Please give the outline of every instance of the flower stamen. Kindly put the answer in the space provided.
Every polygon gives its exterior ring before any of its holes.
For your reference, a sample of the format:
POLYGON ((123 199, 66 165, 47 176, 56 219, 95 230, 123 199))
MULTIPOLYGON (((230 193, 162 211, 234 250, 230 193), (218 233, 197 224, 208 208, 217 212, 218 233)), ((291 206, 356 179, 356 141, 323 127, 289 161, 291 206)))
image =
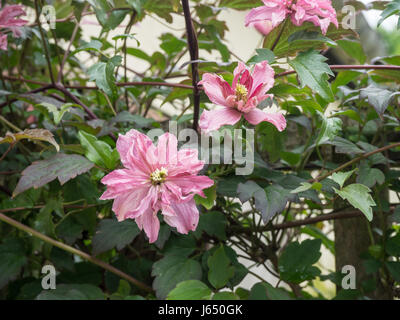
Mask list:
POLYGON ((248 94, 248 90, 247 89, 244 85, 240 84, 237 84, 236 87, 236 97, 237 101, 244 101, 246 104, 248 94))
POLYGON ((166 168, 162 167, 160 168, 162 169, 157 169, 152 173, 150 175, 150 179, 152 184, 155 185, 159 185, 164 182, 168 174, 168 170, 166 168))

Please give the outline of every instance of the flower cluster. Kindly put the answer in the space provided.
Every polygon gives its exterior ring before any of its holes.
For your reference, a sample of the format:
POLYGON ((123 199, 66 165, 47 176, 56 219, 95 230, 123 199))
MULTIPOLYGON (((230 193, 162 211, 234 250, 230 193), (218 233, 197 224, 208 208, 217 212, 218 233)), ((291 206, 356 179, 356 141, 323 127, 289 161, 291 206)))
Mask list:
POLYGON ((288 17, 290 17, 291 21, 297 26, 302 25, 305 21, 312 22, 315 26, 319 26, 325 35, 331 23, 338 27, 338 23, 335 9, 333 8, 330 0, 263 0, 264 6, 258 7, 251 10, 246 17, 245 24, 247 26, 253 26, 260 32, 265 35, 269 34, 270 32, 288 17))
MULTIPOLYGON (((0 12, 0 29, 5 28, 12 31, 14 37, 21 37, 21 32, 19 27, 23 26, 28 22, 25 20, 17 18, 18 17, 26 14, 21 5, 8 5, 3 8, 0 12)), ((0 50, 7 50, 7 44, 8 46, 7 38, 7 34, 0 33, 0 50)))
MULTIPOLYGON (((131 130, 125 135, 120 135, 117 142, 117 147, 124 169, 115 170, 104 177, 101 182, 108 187, 100 199, 114 199, 113 209, 119 221, 134 218, 140 229, 144 229, 151 243, 157 241, 160 225, 158 215, 160 211, 165 222, 185 234, 197 228, 199 213, 194 200, 194 195, 204 196, 203 190, 212 186, 214 182, 209 177, 197 175, 204 165, 198 158, 197 151, 189 149, 178 150, 176 136, 167 133, 159 137, 157 146, 145 135, 135 130, 131 130)), ((205 110, 200 117, 199 126, 203 133, 207 134, 224 126, 237 124, 243 118, 251 124, 256 125, 264 121, 271 122, 280 132, 286 128, 286 118, 280 113, 267 113, 257 108, 264 99, 272 98, 272 94, 266 94, 274 85, 274 70, 266 60, 255 65, 252 71, 244 64, 240 62, 234 71, 232 85, 216 74, 205 73, 199 83, 203 88, 210 101, 223 108, 211 111, 205 110)), ((329 0, 263 0, 265 6, 252 9, 246 18, 246 26, 253 25, 262 33, 267 34, 289 16, 295 25, 299 25, 308 20, 321 27, 325 34, 330 23, 337 25, 336 14, 329 0)))
POLYGON ((216 104, 223 107, 222 109, 210 111, 204 111, 201 116, 199 125, 205 134, 218 129, 224 125, 234 125, 241 119, 242 115, 251 124, 256 125, 264 121, 272 123, 280 131, 284 130, 286 126, 286 121, 283 115, 279 113, 266 113, 256 107, 259 103, 268 98, 272 98, 272 95, 265 93, 274 86, 274 71, 267 61, 256 64, 252 73, 249 70, 244 64, 240 62, 234 72, 234 77, 232 86, 218 75, 208 73, 204 74, 201 83, 205 92, 211 101, 216 104))
POLYGON ((125 135, 120 135, 117 142, 117 147, 124 169, 115 170, 104 177, 101 182, 107 185, 107 189, 99 199, 114 199, 113 209, 119 221, 134 218, 140 229, 144 229, 150 242, 155 242, 158 237, 160 223, 157 215, 160 210, 165 222, 171 226, 176 228, 179 233, 185 234, 196 229, 199 218, 199 213, 194 200, 194 194, 204 196, 202 190, 212 186, 215 182, 206 176, 197 176, 198 172, 203 168, 205 162, 198 160, 198 150, 188 149, 177 150, 177 139, 174 135, 166 133, 159 137, 157 146, 145 135, 135 130, 131 130, 125 135))

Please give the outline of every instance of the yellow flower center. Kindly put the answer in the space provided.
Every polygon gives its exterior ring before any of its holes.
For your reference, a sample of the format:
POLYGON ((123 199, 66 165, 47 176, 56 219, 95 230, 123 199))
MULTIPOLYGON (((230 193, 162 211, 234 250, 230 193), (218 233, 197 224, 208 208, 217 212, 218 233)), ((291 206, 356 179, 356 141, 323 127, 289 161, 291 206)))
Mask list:
POLYGON ((168 174, 168 170, 166 168, 162 167, 161 169, 157 169, 152 173, 150 175, 150 179, 152 184, 155 185, 159 185, 163 182, 164 182, 168 174))
POLYGON ((244 85, 240 84, 237 84, 236 87, 236 95, 237 101, 241 101, 241 100, 245 102, 247 101, 248 90, 247 89, 244 85))

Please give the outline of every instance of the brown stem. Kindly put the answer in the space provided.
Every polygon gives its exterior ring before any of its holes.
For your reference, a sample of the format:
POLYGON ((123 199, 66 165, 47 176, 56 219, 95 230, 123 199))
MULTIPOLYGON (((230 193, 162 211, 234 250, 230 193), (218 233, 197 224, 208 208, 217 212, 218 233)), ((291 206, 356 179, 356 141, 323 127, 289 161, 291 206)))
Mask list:
POLYGON ((79 256, 84 259, 105 269, 128 281, 139 288, 147 292, 152 293, 154 292, 153 289, 146 284, 136 279, 120 270, 109 264, 108 264, 101 260, 91 256, 84 252, 75 248, 53 239, 13 219, 1 213, 0 214, 0 220, 15 227, 44 241, 63 250, 67 251, 71 253, 79 256))
MULTIPOLYGON (((192 61, 198 60, 199 56, 199 51, 196 33, 194 30, 193 24, 190 11, 189 2, 188 0, 182 0, 183 12, 184 12, 185 22, 187 33, 188 44, 191 60, 192 61)), ((198 62, 193 62, 191 65, 193 90, 194 106, 193 125, 193 129, 197 131, 198 127, 199 116, 200 110, 200 94, 199 89, 197 84, 199 80, 198 67, 198 62)))
POLYGON ((41 37, 42 42, 48 67, 51 80, 51 81, 54 85, 55 81, 54 76, 52 70, 50 56, 50 54, 48 50, 47 44, 45 39, 43 30, 39 18, 40 20, 40 15, 38 1, 36 0, 35 1, 36 19, 41 37))
POLYGON ((5 152, 0 158, 0 162, 3 160, 12 149, 14 145, 14 143, 11 143, 8 148, 5 152))
POLYGON ((373 155, 393 148, 400 147, 400 141, 399 143, 395 143, 375 150, 364 154, 358 157, 351 160, 335 169, 331 171, 330 171, 324 175, 316 177, 315 179, 310 179, 309 182, 312 183, 321 181, 335 173, 342 170, 351 165, 360 161, 373 155))
MULTIPOLYGON (((399 70, 400 72, 400 66, 390 65, 329 65, 330 69, 335 70, 352 70, 350 69, 359 70, 399 70)), ((275 75, 275 78, 277 78, 285 76, 296 73, 293 69, 289 71, 283 72, 275 75)))
POLYGON ((75 103, 83 107, 83 108, 92 120, 94 119, 98 119, 98 118, 87 106, 68 90, 63 86, 58 84, 54 85, 55 90, 56 89, 63 93, 63 94, 67 96, 75 103))
MULTIPOLYGON (((27 94, 36 93, 42 92, 50 89, 54 87, 53 86, 48 84, 45 84, 45 86, 32 90, 28 92, 27 93, 27 94)), ((18 101, 18 99, 10 99, 9 101, 4 103, 0 104, 0 109, 7 106, 10 102, 11 103, 18 101)))

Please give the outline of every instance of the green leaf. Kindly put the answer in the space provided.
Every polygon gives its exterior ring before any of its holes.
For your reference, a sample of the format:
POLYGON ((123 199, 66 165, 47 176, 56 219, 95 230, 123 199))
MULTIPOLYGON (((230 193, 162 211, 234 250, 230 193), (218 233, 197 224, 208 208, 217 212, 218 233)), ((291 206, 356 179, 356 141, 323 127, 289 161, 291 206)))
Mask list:
POLYGON ((187 45, 186 41, 182 39, 179 39, 172 34, 170 33, 165 33, 161 35, 160 39, 162 42, 159 46, 164 50, 167 55, 176 55, 176 54, 181 52, 187 45))
POLYGON ((314 31, 300 30, 290 35, 288 39, 288 42, 292 44, 292 43, 297 41, 301 42, 308 41, 319 42, 326 43, 332 46, 336 46, 337 45, 334 41, 327 37, 322 35, 320 32, 314 31))
POLYGON ((53 221, 53 214, 52 216, 53 211, 58 210, 58 212, 62 212, 62 200, 60 199, 49 198, 46 203, 44 207, 41 209, 36 217, 34 224, 34 229, 51 237, 55 237, 55 227, 53 221))
MULTIPOLYGON (((389 2, 386 7, 384 11, 381 14, 380 19, 378 22, 378 27, 382 24, 384 20, 395 14, 400 15, 400 0, 394 0, 390 2, 389 2)), ((399 30, 400 26, 400 18, 399 16, 398 25, 397 27, 399 30)))
POLYGON ((397 235, 388 239, 386 243, 386 250, 389 255, 399 257, 400 255, 400 233, 397 234, 397 235))
POLYGON ((33 187, 33 188, 37 189, 58 178, 61 185, 81 174, 90 170, 93 166, 93 164, 83 157, 75 154, 63 154, 59 153, 48 159, 34 162, 22 172, 22 175, 13 193, 13 197, 33 187))
POLYGON ((277 184, 271 185, 264 189, 262 188, 253 181, 248 181, 245 183, 239 183, 237 190, 237 195, 242 203, 243 204, 251 198, 255 198, 255 208, 260 211, 263 219, 264 223, 268 223, 276 214, 282 212, 284 209, 288 200, 294 198, 294 195, 290 194, 290 190, 286 190, 277 184))
POLYGON ((210 300, 212 291, 207 285, 202 282, 198 280, 188 280, 178 283, 177 285, 168 295, 166 300, 210 300))
POLYGON ((196 204, 200 204, 206 208, 207 210, 211 210, 211 209, 214 205, 214 203, 216 199, 216 184, 215 184, 209 188, 203 190, 205 197, 205 198, 198 195, 195 195, 194 199, 195 199, 196 204))
POLYGON ((37 296, 36 300, 105 300, 105 296, 103 292, 99 288, 89 284, 59 284, 55 290, 44 290, 37 296))
POLYGON ((223 213, 216 211, 211 211, 213 212, 208 212, 200 214, 198 226, 194 233, 197 238, 201 237, 202 232, 204 232, 211 236, 214 236, 221 240, 226 240, 226 232, 225 230, 227 226, 227 221, 225 216, 223 213))
POLYGON ((10 238, 2 242, 4 243, 0 244, 0 289, 4 287, 10 280, 14 280, 19 274, 21 269, 28 261, 26 253, 24 248, 24 244, 22 240, 16 238, 14 239, 10 238))
POLYGON ((371 168, 368 164, 368 161, 365 160, 361 162, 358 172, 357 178, 356 182, 365 185, 370 188, 374 187, 376 184, 380 185, 384 183, 385 181, 385 176, 383 172, 379 169, 375 168, 371 168))
MULTIPOLYGON (((83 109, 80 105, 69 103, 65 104, 60 107, 58 107, 52 104, 44 102, 41 103, 34 106, 39 109, 43 114, 48 117, 48 112, 52 113, 53 115, 54 122, 57 126, 60 123, 64 115, 71 110, 72 107, 77 107, 83 109)), ((79 116, 78 119, 80 119, 79 116)))
POLYGON ((132 242, 135 237, 140 233, 140 231, 135 222, 130 220, 127 220, 119 222, 113 219, 107 219, 100 221, 95 235, 92 240, 93 250, 93 254, 97 255, 104 252, 109 250, 115 247, 119 250, 121 250, 127 245, 132 242))
POLYGON ((264 282, 259 282, 261 283, 256 283, 251 289, 250 295, 249 296, 249 300, 289 300, 291 299, 286 291, 280 288, 275 288, 268 283, 264 282))
POLYGON ((306 191, 312 188, 313 185, 307 182, 303 182, 302 181, 301 186, 300 186, 297 188, 291 191, 290 193, 297 193, 301 192, 306 191))
POLYGON ((232 292, 217 292, 212 298, 212 300, 240 300, 239 296, 232 292))
POLYGON ((343 199, 348 201, 352 206, 362 211, 369 221, 372 221, 373 217, 373 213, 372 206, 377 206, 370 194, 371 190, 367 186, 360 184, 352 184, 347 186, 340 191, 334 188, 335 192, 343 199))
POLYGON ((366 88, 360 90, 360 99, 367 99, 368 103, 373 107, 381 118, 384 113, 393 100, 396 96, 400 95, 400 92, 393 92, 389 90, 377 87, 373 85, 371 85, 366 88))
POLYGON ((256 49, 257 54, 251 58, 248 62, 248 64, 255 64, 259 63, 263 61, 268 61, 269 65, 273 63, 275 59, 275 55, 274 54, 271 50, 262 48, 257 48, 259 49, 256 49))
POLYGON ((99 62, 95 64, 88 69, 88 74, 90 78, 89 81, 95 81, 97 86, 107 94, 108 96, 115 97, 117 91, 116 80, 114 75, 114 71, 117 66, 121 63, 121 56, 116 56, 105 62, 99 62))
POLYGON ((95 51, 101 53, 101 49, 103 45, 103 43, 97 40, 91 40, 91 41, 81 46, 71 53, 71 55, 74 55, 79 52, 84 51, 95 51))
POLYGON ((334 117, 327 118, 321 114, 322 120, 323 120, 320 132, 318 137, 316 143, 317 146, 333 140, 335 139, 337 134, 342 130, 342 121, 340 118, 334 117))
POLYGON ((16 133, 6 133, 5 137, 0 137, 0 144, 4 143, 13 144, 23 139, 45 141, 51 144, 56 148, 57 152, 61 149, 60 148, 58 144, 55 140, 53 135, 49 130, 43 129, 27 129, 23 131, 16 133))
POLYGON ((358 41, 351 40, 347 39, 342 39, 344 40, 338 40, 337 42, 342 49, 351 57, 355 58, 360 64, 364 64, 365 63, 367 58, 361 43, 358 41))
POLYGON ((365 152, 352 142, 348 140, 338 136, 337 136, 329 143, 336 147, 335 150, 337 153, 354 154, 361 154, 365 152))
POLYGON ((350 170, 352 171, 344 172, 337 172, 332 174, 331 179, 337 183, 339 184, 340 188, 342 188, 345 182, 355 171, 356 170, 350 170))
POLYGON ((316 239, 320 239, 321 240, 323 245, 333 254, 335 254, 335 246, 334 241, 328 238, 328 236, 320 229, 316 227, 312 226, 307 226, 300 229, 300 233, 307 234, 312 237, 316 239))
POLYGON ((386 266, 389 271, 394 279, 398 282, 400 282, 400 262, 385 262, 386 266))
POLYGON ((201 265, 195 260, 186 258, 185 256, 168 254, 158 261, 153 264, 152 275, 156 277, 153 283, 153 287, 156 291, 156 295, 158 299, 165 299, 170 291, 175 288, 178 283, 187 280, 200 280, 202 275, 201 265))
POLYGON ((98 165, 104 168, 111 169, 115 168, 119 159, 119 155, 117 149, 112 150, 112 148, 106 142, 98 140, 96 137, 84 131, 78 131, 78 137, 81 143, 85 150, 85 154, 88 159, 98 165))
POLYGON ((230 279, 234 276, 235 268, 231 265, 231 261, 225 253, 224 247, 220 246, 214 253, 213 255, 209 257, 207 263, 209 268, 208 277, 209 282, 217 289, 224 287, 230 279))
POLYGON ((322 33, 319 27, 315 26, 310 22, 305 22, 300 26, 296 26, 290 22, 288 23, 283 23, 279 26, 273 29, 264 40, 263 47, 266 48, 271 49, 279 35, 279 40, 273 51, 278 58, 291 56, 295 56, 296 53, 300 51, 305 51, 310 49, 319 50, 323 50, 327 48, 327 43, 332 46, 333 42, 346 36, 357 36, 353 30, 349 29, 345 29, 342 27, 337 28, 331 24, 328 29, 325 39, 318 36, 322 33), (297 41, 289 41, 289 38, 294 34, 298 34, 292 37, 300 39, 297 41))
POLYGON ((328 82, 328 75, 334 75, 329 66, 324 62, 328 59, 321 55, 315 50, 309 50, 309 51, 300 53, 294 60, 290 60, 289 64, 293 67, 299 76, 302 87, 308 86, 310 88, 314 91, 321 95, 321 97, 330 102, 334 100, 334 97, 332 91, 328 82))
POLYGON ((317 239, 313 240, 305 240, 301 243, 297 242, 293 242, 288 245, 279 257, 278 268, 281 276, 283 280, 295 283, 300 283, 306 280, 311 280, 320 274, 320 270, 312 265, 319 261, 320 255, 321 240, 317 239))
POLYGON ((103 27, 106 31, 112 30, 116 28, 122 22, 129 11, 124 9, 120 10, 117 8, 112 6, 113 1, 101 0, 90 0, 89 2, 92 6, 96 14, 96 16, 99 22, 103 27))
POLYGON ((260 1, 256 0, 220 0, 219 5, 219 7, 224 7, 231 8, 239 10, 244 10, 251 9, 260 5, 260 1))

